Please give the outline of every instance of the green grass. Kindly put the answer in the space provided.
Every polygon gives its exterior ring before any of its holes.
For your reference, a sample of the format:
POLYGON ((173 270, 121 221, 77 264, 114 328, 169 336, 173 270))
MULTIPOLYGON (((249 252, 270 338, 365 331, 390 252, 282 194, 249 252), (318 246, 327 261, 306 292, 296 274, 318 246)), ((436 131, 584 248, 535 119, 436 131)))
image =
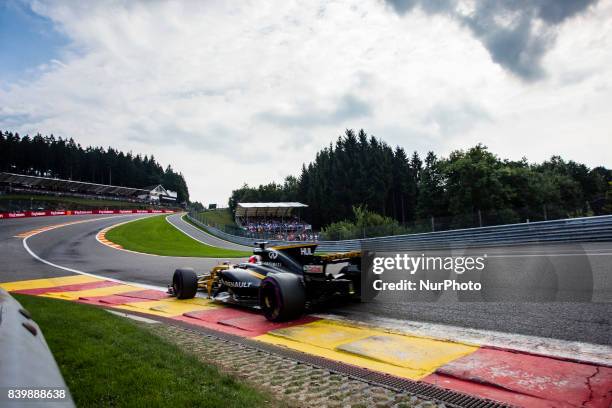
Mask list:
MULTIPOLYGON (((188 223, 197 228, 205 232, 210 235, 214 236, 218 236, 216 234, 211 231, 209 231, 205 228, 191 220, 188 216, 183 216, 183 220, 188 223)), ((223 239, 224 238, 218 237, 219 238, 223 239)))
POLYGON ((165 221, 166 215, 150 217, 124 224, 109 230, 106 235, 107 239, 129 250, 160 255, 194 257, 235 258, 250 256, 251 252, 232 250, 214 247, 202 244, 190 238, 165 221))
POLYGON ((198 214, 200 218, 205 222, 211 225, 224 225, 237 226, 231 213, 230 209, 224 208, 226 209, 220 209, 203 211, 198 214))
POLYGON ((212 366, 202 363, 194 356, 183 351, 124 318, 113 315, 102 309, 66 301, 21 295, 15 295, 18 301, 32 313, 34 319, 40 326, 77 406, 84 407, 249 407, 280 405, 272 396, 241 383, 212 366))

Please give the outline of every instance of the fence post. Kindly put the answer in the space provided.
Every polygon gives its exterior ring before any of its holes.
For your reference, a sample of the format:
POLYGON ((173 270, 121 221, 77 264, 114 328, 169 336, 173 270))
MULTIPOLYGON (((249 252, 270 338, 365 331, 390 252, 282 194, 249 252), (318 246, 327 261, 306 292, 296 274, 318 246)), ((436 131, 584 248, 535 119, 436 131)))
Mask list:
POLYGON ((482 210, 478 209, 478 215, 479 223, 479 227, 482 227, 482 218, 481 211, 482 210))
POLYGON ((435 232, 435 225, 434 216, 431 216, 431 226, 432 232, 435 232))

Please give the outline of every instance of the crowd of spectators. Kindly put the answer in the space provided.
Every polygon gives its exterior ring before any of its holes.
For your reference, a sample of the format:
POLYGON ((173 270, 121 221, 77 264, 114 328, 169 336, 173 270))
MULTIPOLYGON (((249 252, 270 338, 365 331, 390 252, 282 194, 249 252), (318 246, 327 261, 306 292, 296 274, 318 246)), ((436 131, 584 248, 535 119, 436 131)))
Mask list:
POLYGON ((240 223, 250 236, 263 238, 296 241, 313 241, 318 239, 318 234, 313 233, 311 225, 303 222, 296 217, 285 219, 262 217, 253 217, 246 220, 242 220, 240 223))
POLYGON ((305 232, 297 233, 292 232, 286 233, 277 233, 270 236, 266 237, 266 239, 272 239, 290 241, 318 241, 319 237, 318 233, 311 231, 303 231, 305 232))

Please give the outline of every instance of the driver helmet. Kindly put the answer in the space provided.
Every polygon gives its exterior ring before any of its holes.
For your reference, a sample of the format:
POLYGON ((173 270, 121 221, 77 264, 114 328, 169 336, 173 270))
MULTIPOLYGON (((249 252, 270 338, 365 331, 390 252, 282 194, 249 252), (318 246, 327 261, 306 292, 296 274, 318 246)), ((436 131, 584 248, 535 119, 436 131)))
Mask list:
POLYGON ((248 262, 249 263, 256 264, 260 264, 262 259, 260 255, 253 255, 249 257, 248 262))

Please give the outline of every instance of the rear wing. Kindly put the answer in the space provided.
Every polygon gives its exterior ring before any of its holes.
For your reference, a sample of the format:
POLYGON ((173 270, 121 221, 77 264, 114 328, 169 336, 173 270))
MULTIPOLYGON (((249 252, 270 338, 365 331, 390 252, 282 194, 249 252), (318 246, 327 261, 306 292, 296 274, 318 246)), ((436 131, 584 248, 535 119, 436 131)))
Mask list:
POLYGON ((270 248, 280 252, 284 253, 289 256, 296 260, 301 258, 314 256, 318 244, 314 243, 309 244, 296 244, 276 246, 270 247, 270 248))
POLYGON ((354 263, 357 258, 361 258, 362 254, 361 251, 357 251, 334 253, 319 255, 314 255, 318 244, 314 243, 310 243, 306 244, 302 243, 303 244, 295 244, 276 246, 270 248, 283 253, 295 259, 309 258, 314 256, 323 263, 337 263, 353 261, 354 263))
MULTIPOLYGON (((317 243, 303 243, 299 244, 283 245, 269 247, 270 251, 262 249, 259 250, 263 257, 264 262, 280 262, 290 269, 297 271, 302 271, 304 265, 322 265, 343 263, 347 262, 353 264, 360 264, 362 255, 361 251, 356 251, 339 253, 335 253, 319 255, 315 255, 315 251, 317 247, 317 243), (271 252, 275 252, 279 254, 271 257, 271 252)), ((262 242, 260 246, 266 246, 262 242)))

